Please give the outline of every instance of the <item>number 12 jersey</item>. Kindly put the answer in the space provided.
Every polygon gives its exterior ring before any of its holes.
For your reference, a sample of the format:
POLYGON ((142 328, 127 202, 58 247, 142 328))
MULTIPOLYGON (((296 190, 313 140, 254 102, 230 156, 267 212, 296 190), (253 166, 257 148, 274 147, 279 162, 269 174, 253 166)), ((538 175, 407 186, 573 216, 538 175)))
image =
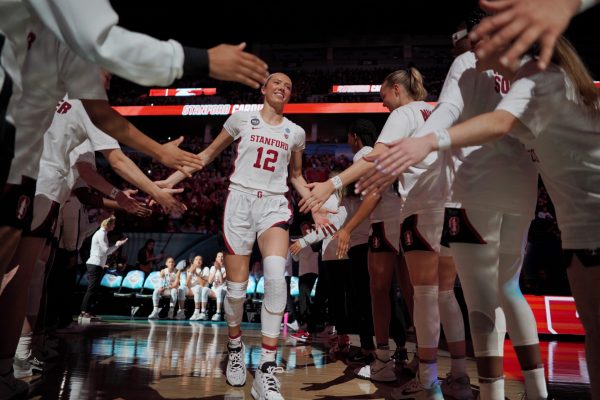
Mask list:
POLYGON ((230 177, 230 187, 243 191, 262 191, 274 194, 283 194, 288 191, 287 180, 289 162, 293 151, 303 151, 305 146, 305 130, 285 117, 280 125, 270 125, 263 120, 259 111, 247 112, 240 111, 230 116, 225 123, 224 128, 233 138, 236 142, 236 153, 234 161, 234 169, 230 177))

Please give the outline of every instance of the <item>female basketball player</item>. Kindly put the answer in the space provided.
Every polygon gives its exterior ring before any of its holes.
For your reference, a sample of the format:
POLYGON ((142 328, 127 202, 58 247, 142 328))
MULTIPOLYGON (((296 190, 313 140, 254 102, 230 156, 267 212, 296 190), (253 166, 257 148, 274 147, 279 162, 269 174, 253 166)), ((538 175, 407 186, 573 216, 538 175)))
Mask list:
MULTIPOLYGON (((235 387, 245 385, 246 371, 240 326, 248 281, 250 255, 257 240, 263 259, 265 290, 261 316, 262 324, 262 350, 260 363, 256 373, 251 393, 255 399, 282 399, 279 382, 274 374, 283 370, 275 364, 276 345, 287 297, 287 288, 284 274, 289 241, 288 224, 293 212, 285 195, 287 191, 288 165, 290 169, 290 182, 303 199, 309 194, 306 182, 301 173, 302 156, 305 140, 304 130, 283 116, 283 109, 290 99, 292 83, 289 77, 282 73, 274 73, 267 80, 261 91, 264 96, 263 108, 259 111, 234 113, 226 122, 220 134, 200 155, 206 166, 235 140, 237 152, 224 213, 223 234, 228 253, 225 258, 227 281, 227 292, 224 303, 225 316, 229 329, 229 354, 226 372, 227 382, 235 387)), ((171 187, 185 177, 181 172, 176 172, 162 184, 171 187)), ((327 220, 321 212, 313 215, 317 225, 327 224, 327 220)))

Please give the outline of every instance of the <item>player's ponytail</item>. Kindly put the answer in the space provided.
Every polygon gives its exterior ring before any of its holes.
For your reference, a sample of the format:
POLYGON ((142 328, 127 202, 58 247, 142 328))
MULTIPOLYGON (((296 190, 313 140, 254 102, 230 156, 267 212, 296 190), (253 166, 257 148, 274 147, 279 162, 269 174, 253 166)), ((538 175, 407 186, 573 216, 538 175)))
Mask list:
POLYGON ((567 39, 561 36, 557 41, 553 56, 552 57, 552 62, 560 67, 568 77, 574 88, 580 104, 589 112, 595 115, 600 114, 600 89, 596 87, 590 74, 575 50, 567 39))
POLYGON ((425 100, 427 96, 427 92, 424 86, 422 74, 414 67, 411 67, 406 70, 398 70, 391 73, 386 77, 383 83, 385 85, 393 85, 395 84, 402 85, 411 98, 417 101, 425 100))

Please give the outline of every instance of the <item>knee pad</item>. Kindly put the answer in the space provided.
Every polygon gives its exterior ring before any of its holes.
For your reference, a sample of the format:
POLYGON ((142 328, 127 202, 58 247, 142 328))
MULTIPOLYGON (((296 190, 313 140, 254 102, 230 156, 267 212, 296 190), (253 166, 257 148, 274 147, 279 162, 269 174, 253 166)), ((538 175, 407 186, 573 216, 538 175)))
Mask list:
POLYGON ((481 311, 475 310, 470 310, 469 314, 469 318, 473 342, 474 352, 476 357, 503 357, 504 341, 506 330, 506 320, 502 310, 499 306, 491 316, 481 311))
POLYGON ((186 296, 186 287, 180 287, 178 290, 178 299, 185 300, 186 296))
POLYGON ((279 256, 270 256, 263 259, 265 293, 262 306, 261 315, 262 328, 261 333, 265 336, 273 338, 277 338, 279 335, 281 321, 287 302, 287 286, 284 275, 286 259, 279 256))
POLYGON ((264 293, 263 304, 268 311, 275 314, 284 312, 287 301, 287 285, 285 279, 285 267, 286 259, 279 256, 270 256, 263 259, 264 273, 264 293))
POLYGON ((465 339, 464 321, 460 307, 457 301, 453 290, 439 292, 438 296, 438 300, 440 317, 447 342, 457 342, 464 341, 465 339))
POLYGON ((440 329, 440 315, 438 301, 438 292, 439 290, 437 286, 420 286, 414 286, 414 321, 419 347, 426 348, 438 348, 440 329))
POLYGON ((229 327, 233 327, 241 324, 243 316, 243 307, 246 296, 246 291, 248 284, 247 280, 243 282, 237 282, 227 281, 227 294, 225 298, 224 305, 225 318, 229 327))

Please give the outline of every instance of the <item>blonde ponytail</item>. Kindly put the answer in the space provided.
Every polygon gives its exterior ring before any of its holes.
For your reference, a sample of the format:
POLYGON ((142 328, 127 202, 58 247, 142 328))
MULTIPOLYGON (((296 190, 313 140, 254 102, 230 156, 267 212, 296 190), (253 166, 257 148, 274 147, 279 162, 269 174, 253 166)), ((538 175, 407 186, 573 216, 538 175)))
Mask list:
POLYGON ((424 86, 423 76, 416 68, 412 67, 406 70, 398 70, 391 73, 385 78, 383 84, 386 85, 393 85, 395 84, 402 85, 407 92, 414 100, 418 101, 425 100, 427 96, 427 92, 424 86))

